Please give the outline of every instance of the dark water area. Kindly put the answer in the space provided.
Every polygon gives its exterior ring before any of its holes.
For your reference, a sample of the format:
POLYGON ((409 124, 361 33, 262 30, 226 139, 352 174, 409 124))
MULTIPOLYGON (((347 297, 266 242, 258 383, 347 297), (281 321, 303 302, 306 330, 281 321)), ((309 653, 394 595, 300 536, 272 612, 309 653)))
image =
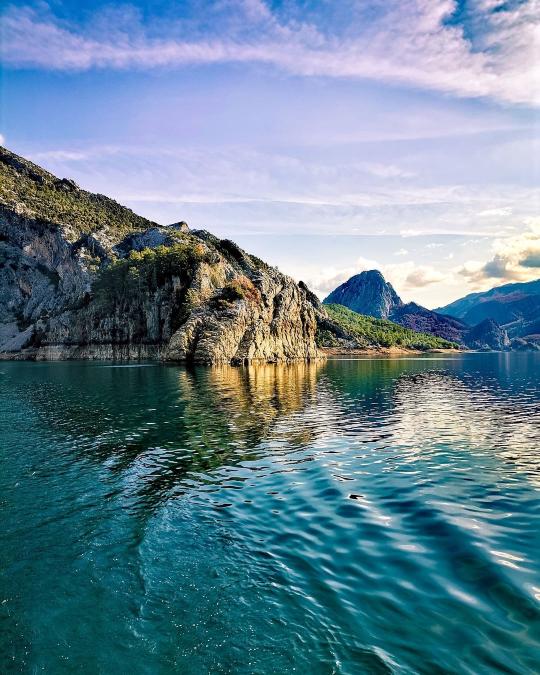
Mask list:
POLYGON ((147 364, 123 366, 104 363, 0 363, 0 673, 354 673, 540 673, 540 354, 525 354, 472 354, 237 368, 190 368, 147 364))

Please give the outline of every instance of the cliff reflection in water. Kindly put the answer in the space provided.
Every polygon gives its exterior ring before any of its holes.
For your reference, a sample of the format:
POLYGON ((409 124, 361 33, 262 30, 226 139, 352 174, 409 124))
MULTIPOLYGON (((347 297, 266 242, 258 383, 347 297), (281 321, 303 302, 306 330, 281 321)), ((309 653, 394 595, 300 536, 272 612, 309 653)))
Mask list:
POLYGON ((253 461, 271 452, 278 452, 309 444, 317 434, 316 420, 296 426, 294 422, 295 416, 303 414, 316 403, 317 375, 321 368, 321 363, 298 363, 289 365, 277 364, 250 366, 239 368, 228 366, 208 368, 182 369, 178 374, 177 407, 180 413, 174 424, 174 436, 149 451, 155 458, 155 464, 145 455, 137 457, 137 463, 141 462, 151 467, 150 474, 141 487, 146 502, 184 494, 186 490, 198 485, 220 482, 220 470, 224 469, 223 480, 227 479, 228 472, 226 468, 253 461))
POLYGON ((65 441, 68 453, 82 460, 104 463, 113 474, 129 473, 133 478, 132 487, 146 500, 158 503, 169 495, 203 482, 220 480, 213 474, 221 468, 269 455, 304 450, 313 455, 334 451, 346 439, 373 452, 391 447, 411 460, 415 453, 425 457, 440 450, 466 453, 480 449, 494 463, 508 460, 527 474, 530 480, 539 480, 539 458, 529 450, 539 445, 540 404, 529 392, 535 385, 533 376, 530 387, 516 386, 516 380, 531 377, 526 366, 506 378, 504 366, 492 355, 487 355, 477 371, 461 357, 361 360, 203 368, 69 364, 41 364, 27 367, 28 380, 23 379, 12 387, 19 397, 37 413, 49 430, 65 441))
MULTIPOLYGON (((324 365, 320 362, 257 365, 243 367, 219 366, 208 369, 185 370, 179 373, 180 395, 186 402, 184 412, 187 422, 195 421, 192 440, 195 445, 201 442, 225 450, 226 445, 253 449, 257 444, 271 436, 279 435, 278 423, 281 418, 288 418, 303 411, 316 403, 317 377, 324 365), (214 415, 219 419, 217 426, 222 429, 223 437, 219 436, 214 415), (213 416, 207 415, 210 409, 213 416)), ((307 430, 287 427, 281 431, 292 445, 309 442, 316 430, 308 426, 307 430)))

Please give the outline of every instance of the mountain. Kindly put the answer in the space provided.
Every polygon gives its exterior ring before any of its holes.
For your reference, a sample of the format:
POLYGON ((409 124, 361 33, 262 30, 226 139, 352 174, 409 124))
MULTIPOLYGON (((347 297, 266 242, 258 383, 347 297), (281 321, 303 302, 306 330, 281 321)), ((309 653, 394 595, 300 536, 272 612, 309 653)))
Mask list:
POLYGON ((468 315, 470 320, 475 316, 474 312, 478 312, 477 316, 481 321, 485 318, 495 318, 485 316, 485 306, 494 307, 495 303, 499 304, 501 313, 497 320, 507 323, 513 320, 512 309, 513 303, 518 302, 530 297, 535 298, 540 297, 540 279, 530 282, 506 284, 483 292, 472 293, 445 306, 433 310, 438 312, 464 319, 468 315))
POLYGON ((434 312, 415 303, 404 304, 390 283, 386 282, 380 271, 372 270, 354 276, 337 288, 324 299, 324 305, 340 304, 358 313, 381 319, 387 319, 411 330, 431 334, 451 342, 463 343, 463 337, 469 329, 465 323, 457 319, 434 312))
POLYGON ((472 325, 490 318, 505 327, 510 337, 515 338, 535 339, 540 336, 540 279, 531 282, 506 284, 482 293, 473 293, 455 301, 435 311, 439 311, 461 319, 472 325))
POLYGON ((491 350, 502 351, 508 349, 511 343, 506 330, 492 319, 486 319, 469 330, 465 337, 466 344, 472 349, 483 350, 491 350))
POLYGON ((417 332, 385 319, 379 319, 371 316, 360 314, 341 305, 327 304, 324 308, 327 320, 318 317, 317 343, 322 347, 345 347, 358 349, 388 347, 399 347, 416 350, 443 349, 456 348, 457 344, 440 338, 428 333, 417 332))
POLYGON ((325 298, 324 303, 341 305, 361 314, 378 318, 388 318, 392 311, 403 304, 401 300, 390 283, 386 282, 379 270, 369 270, 354 276, 339 286, 325 298))
POLYGON ((413 302, 395 308, 389 316, 391 320, 403 326, 413 330, 432 334, 453 342, 464 343, 464 337, 467 333, 469 328, 465 323, 458 319, 435 312, 413 302))
POLYGON ((46 359, 87 358, 120 359, 157 358, 211 363, 253 360, 270 361, 317 357, 316 334, 316 314, 307 289, 227 240, 220 239, 204 231, 190 231, 184 222, 164 227, 139 216, 109 198, 83 190, 71 179, 61 179, 7 150, 0 147, 0 358, 46 359))

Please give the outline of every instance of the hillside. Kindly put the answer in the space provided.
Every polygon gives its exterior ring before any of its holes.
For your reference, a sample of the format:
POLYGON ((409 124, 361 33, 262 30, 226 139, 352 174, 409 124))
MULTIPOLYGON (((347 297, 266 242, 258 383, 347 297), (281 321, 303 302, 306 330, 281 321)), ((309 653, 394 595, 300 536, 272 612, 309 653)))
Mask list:
POLYGON ((315 311, 306 289, 230 241, 219 239, 204 231, 190 231, 184 223, 161 227, 106 197, 81 190, 72 180, 59 178, 3 148, 0 152, 0 281, 0 358, 58 359, 78 358, 127 359, 154 358, 207 363, 308 359, 317 357, 315 311))
POLYGON ((458 319, 440 314, 412 302, 405 305, 390 283, 386 281, 379 270, 369 270, 352 277, 337 288, 325 298, 324 304, 338 304, 359 313, 381 319, 387 319, 413 331, 428 333, 448 341, 464 344, 464 337, 470 327, 458 319))
MULTIPOLYGON (((341 305, 335 304, 325 304, 325 309, 331 321, 333 321, 354 339, 356 348, 401 347, 416 350, 443 349, 458 348, 457 344, 426 333, 417 332, 385 319, 379 319, 357 313, 341 305)), ((345 339, 320 326, 317 335, 317 342, 322 347, 329 347, 340 346, 345 339)))
POLYGON ((10 211, 34 220, 59 226, 70 226, 77 234, 92 233, 104 227, 119 236, 135 230, 141 231, 157 225, 104 195, 91 193, 79 188, 75 182, 69 179, 60 179, 40 167, 0 146, 0 208, 6 212, 10 211))

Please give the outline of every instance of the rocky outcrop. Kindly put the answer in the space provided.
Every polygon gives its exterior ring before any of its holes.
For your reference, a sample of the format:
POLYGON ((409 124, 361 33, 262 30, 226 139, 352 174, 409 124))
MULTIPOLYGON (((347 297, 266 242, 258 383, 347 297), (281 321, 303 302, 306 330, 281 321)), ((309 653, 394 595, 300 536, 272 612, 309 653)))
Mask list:
POLYGON ((338 287, 324 299, 324 304, 340 304, 358 313, 378 318, 388 318, 394 309, 401 306, 402 302, 390 283, 386 282, 382 274, 377 270, 369 270, 354 276, 338 287))
POLYGON ((155 358, 209 363, 311 359, 320 356, 315 343, 316 317, 308 290, 227 240, 221 240, 204 231, 191 232, 184 221, 163 227, 142 218, 105 197, 86 192, 68 179, 60 180, 27 161, 3 149, 0 154, 0 296, 0 358, 60 359, 75 358, 125 359, 155 358))
POLYGON ((465 337, 466 343, 470 348, 480 350, 491 350, 502 351, 508 349, 511 343, 506 331, 494 321, 490 319, 486 319, 469 330, 465 337))

